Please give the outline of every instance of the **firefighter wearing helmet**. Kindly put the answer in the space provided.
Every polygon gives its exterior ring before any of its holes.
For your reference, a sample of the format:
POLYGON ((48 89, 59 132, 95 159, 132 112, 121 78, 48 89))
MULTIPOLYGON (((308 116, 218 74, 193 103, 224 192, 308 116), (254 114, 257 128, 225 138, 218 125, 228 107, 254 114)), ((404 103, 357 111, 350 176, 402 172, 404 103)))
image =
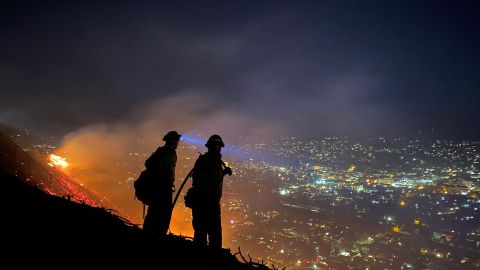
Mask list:
POLYGON ((222 139, 219 135, 215 134, 209 138, 205 145, 208 149, 207 153, 199 156, 195 163, 192 178, 192 185, 196 193, 196 203, 192 209, 192 223, 194 230, 194 243, 201 246, 207 245, 207 236, 208 238, 208 246, 220 249, 222 245, 222 239, 221 216, 220 202, 222 195, 223 179, 226 174, 232 175, 232 169, 227 167, 222 160, 221 150, 225 145, 222 139))
POLYGON ((158 148, 145 162, 145 166, 150 173, 149 174, 155 182, 155 187, 153 191, 155 195, 155 199, 149 204, 147 214, 145 217, 143 227, 144 231, 148 233, 157 235, 161 237, 166 236, 172 216, 172 194, 175 190, 174 182, 175 180, 175 170, 177 159, 176 150, 178 146, 181 136, 177 131, 169 131, 163 138, 165 145, 158 148))

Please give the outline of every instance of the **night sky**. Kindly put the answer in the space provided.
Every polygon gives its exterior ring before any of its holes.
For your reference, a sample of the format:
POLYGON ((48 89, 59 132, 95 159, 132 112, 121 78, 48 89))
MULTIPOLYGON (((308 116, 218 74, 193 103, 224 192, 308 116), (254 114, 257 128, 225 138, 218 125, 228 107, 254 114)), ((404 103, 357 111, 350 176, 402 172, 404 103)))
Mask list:
POLYGON ((300 136, 416 136, 420 134, 449 139, 480 139, 480 1, 235 1, 150 1, 9 1, 0 3, 0 122, 46 134, 61 135, 93 125, 128 125, 141 122, 150 111, 143 108, 161 106, 168 109, 155 111, 195 128, 199 121, 185 121, 189 117, 207 119, 222 116, 221 126, 214 130, 230 129, 241 118, 242 131, 249 132, 249 123, 266 133, 279 133, 300 136))

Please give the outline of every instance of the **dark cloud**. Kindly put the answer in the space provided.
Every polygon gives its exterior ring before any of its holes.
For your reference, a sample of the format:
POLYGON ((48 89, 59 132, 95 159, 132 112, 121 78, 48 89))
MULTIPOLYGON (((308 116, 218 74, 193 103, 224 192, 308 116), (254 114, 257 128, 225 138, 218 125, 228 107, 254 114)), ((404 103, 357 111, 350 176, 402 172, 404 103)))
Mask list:
POLYGON ((62 134, 90 125, 128 123, 150 118, 145 116, 132 120, 140 108, 175 100, 195 103, 170 106, 173 115, 184 108, 202 108, 194 116, 182 114, 187 120, 179 122, 190 123, 192 118, 224 115, 220 127, 231 117, 231 125, 240 121, 242 130, 250 121, 256 131, 261 126, 285 127, 282 132, 304 136, 346 135, 350 136, 367 135, 401 136, 417 134, 418 130, 435 130, 435 136, 455 138, 478 138, 479 128, 473 124, 480 115, 478 104, 480 28, 480 5, 475 1, 455 1, 439 3, 435 1, 403 1, 394 3, 381 1, 323 2, 241 1, 237 4, 213 1, 171 2, 133 2, 120 1, 99 3, 92 1, 8 1, 1 7, 0 18, 0 121, 46 133, 62 134))

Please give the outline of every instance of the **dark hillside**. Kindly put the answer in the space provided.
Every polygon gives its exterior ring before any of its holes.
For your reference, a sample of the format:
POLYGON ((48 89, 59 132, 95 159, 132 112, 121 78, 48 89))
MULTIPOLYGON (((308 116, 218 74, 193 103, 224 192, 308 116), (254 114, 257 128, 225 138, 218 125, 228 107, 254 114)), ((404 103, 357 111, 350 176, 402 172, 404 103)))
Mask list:
POLYGON ((71 263, 116 266, 134 265, 139 266, 148 264, 150 268, 167 269, 258 269, 264 267, 259 265, 241 263, 226 248, 219 251, 193 246, 193 242, 182 237, 170 235, 163 239, 159 239, 143 234, 142 230, 103 208, 91 206, 48 194, 35 187, 24 182, 13 176, 0 172, 0 180, 3 186, 4 193, 0 200, 2 217, 1 240, 4 262, 13 263, 19 266, 28 265, 33 262, 35 266, 67 266, 71 263))

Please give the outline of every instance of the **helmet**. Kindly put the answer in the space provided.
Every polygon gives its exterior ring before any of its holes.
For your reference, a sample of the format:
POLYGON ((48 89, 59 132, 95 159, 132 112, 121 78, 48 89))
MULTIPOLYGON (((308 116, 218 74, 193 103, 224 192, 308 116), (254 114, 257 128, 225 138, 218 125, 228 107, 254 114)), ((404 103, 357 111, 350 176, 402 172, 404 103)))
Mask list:
POLYGON ((209 146, 214 146, 212 145, 218 144, 222 147, 224 147, 225 146, 223 141, 221 137, 219 135, 215 134, 210 137, 205 145, 208 149, 209 146))
POLYGON ((182 136, 182 135, 175 131, 171 131, 169 132, 163 137, 163 141, 169 142, 172 141, 179 141, 181 136, 182 136))

